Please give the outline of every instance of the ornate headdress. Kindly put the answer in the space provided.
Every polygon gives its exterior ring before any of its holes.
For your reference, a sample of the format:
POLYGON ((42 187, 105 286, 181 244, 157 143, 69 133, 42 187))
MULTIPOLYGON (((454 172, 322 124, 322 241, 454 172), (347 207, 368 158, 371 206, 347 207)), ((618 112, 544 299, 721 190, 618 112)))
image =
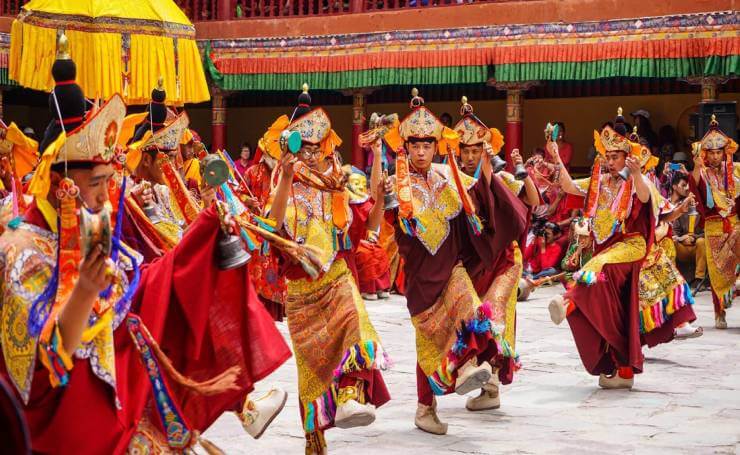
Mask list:
POLYGON ((725 153, 731 155, 737 151, 738 145, 732 138, 726 135, 723 131, 719 129, 719 124, 714 113, 712 115, 709 129, 702 139, 695 144, 695 148, 699 148, 703 152, 710 150, 724 150, 725 153))
POLYGON ((290 118, 285 115, 278 118, 268 129, 258 143, 259 149, 274 159, 280 159, 282 154, 281 137, 285 131, 299 133, 302 142, 321 146, 323 159, 333 153, 336 148, 343 142, 332 128, 330 118, 323 108, 311 109, 311 99, 308 85, 303 83, 302 92, 298 98, 298 104, 290 118))
POLYGON ((416 138, 420 139, 427 138, 432 138, 438 141, 442 139, 445 126, 431 111, 424 106, 424 99, 419 96, 418 89, 414 88, 412 91, 412 98, 410 102, 411 112, 400 121, 399 130, 400 136, 406 141, 412 138, 416 138))
POLYGON ((712 114, 709 129, 702 139, 693 144, 693 155, 701 154, 702 159, 706 159, 706 152, 710 150, 723 150, 725 155, 724 171, 725 169, 724 188, 729 194, 735 195, 735 182, 733 176, 734 171, 733 156, 738 148, 738 144, 730 137, 720 130, 716 115, 712 114))
POLYGON ((460 143, 464 145, 475 145, 487 142, 492 146, 494 153, 498 153, 503 145, 503 137, 499 130, 495 128, 488 128, 478 117, 474 115, 474 109, 468 102, 467 97, 463 96, 461 101, 462 105, 460 111, 462 117, 459 122, 455 125, 454 129, 460 137, 460 143))

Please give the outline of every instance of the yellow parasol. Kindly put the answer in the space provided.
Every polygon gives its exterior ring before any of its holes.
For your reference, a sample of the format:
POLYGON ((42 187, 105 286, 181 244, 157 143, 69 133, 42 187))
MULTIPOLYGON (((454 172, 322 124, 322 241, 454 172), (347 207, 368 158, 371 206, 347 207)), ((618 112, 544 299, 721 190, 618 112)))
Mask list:
POLYGON ((167 102, 176 105, 209 101, 209 94, 200 56, 195 40, 195 28, 173 0, 32 0, 23 6, 21 12, 12 24, 9 76, 23 86, 49 92, 55 86, 50 71, 56 55, 58 35, 64 32, 69 40, 70 54, 77 64, 77 81, 87 96, 106 99, 116 93, 122 94, 127 104, 145 104, 149 102, 151 89, 162 76, 167 94, 167 102))

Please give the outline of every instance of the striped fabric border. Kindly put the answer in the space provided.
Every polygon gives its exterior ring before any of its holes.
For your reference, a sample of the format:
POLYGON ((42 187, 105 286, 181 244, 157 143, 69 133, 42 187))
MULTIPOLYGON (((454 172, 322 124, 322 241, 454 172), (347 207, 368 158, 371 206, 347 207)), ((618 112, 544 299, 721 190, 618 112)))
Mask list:
POLYGON ((433 84, 448 83, 450 75, 463 73, 458 68, 478 68, 473 72, 465 72, 461 83, 484 82, 491 78, 501 81, 548 80, 583 80, 610 77, 682 77, 705 74, 734 75, 740 73, 740 19, 736 11, 596 22, 518 25, 464 28, 460 29, 404 31, 306 37, 260 38, 233 40, 213 40, 201 42, 207 67, 217 85, 230 90, 289 90, 301 85, 298 79, 314 81, 313 88, 332 89, 418 83, 420 79, 433 84))

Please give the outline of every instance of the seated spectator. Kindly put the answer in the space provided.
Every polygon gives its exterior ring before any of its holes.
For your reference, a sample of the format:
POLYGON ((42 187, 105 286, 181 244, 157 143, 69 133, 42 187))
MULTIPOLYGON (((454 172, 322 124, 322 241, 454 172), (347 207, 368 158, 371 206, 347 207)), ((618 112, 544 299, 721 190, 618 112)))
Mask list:
MULTIPOLYGON (((705 241, 702 231, 699 226, 699 216, 693 203, 689 212, 682 215, 672 223, 673 233, 673 239, 676 249, 676 256, 677 262, 695 264, 694 280, 690 283, 693 287, 705 278, 707 268, 705 241)), ((681 203, 687 198, 693 198, 689 191, 688 174, 683 172, 674 172, 671 182, 671 193, 670 200, 675 206, 681 203)))
POLYGON ((555 275, 559 272, 557 268, 563 256, 563 248, 558 241, 561 234, 561 230, 558 225, 548 222, 542 226, 535 229, 533 241, 526 247, 524 256, 526 261, 524 274, 533 279, 543 278, 549 276, 555 275))

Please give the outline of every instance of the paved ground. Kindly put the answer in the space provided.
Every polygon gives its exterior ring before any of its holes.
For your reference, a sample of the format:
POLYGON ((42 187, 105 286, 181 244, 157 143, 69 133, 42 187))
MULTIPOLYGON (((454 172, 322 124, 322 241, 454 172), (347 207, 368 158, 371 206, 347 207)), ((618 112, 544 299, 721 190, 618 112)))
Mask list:
MULTIPOLYGON (((695 308, 705 332, 702 338, 675 342, 646 351, 645 374, 637 376, 633 391, 606 391, 598 388, 596 379, 587 374, 581 364, 567 324, 557 327, 550 322, 546 307, 555 287, 536 290, 530 301, 519 304, 518 350, 524 363, 513 384, 502 389, 502 409, 480 413, 466 412, 464 396, 450 395, 439 399, 441 419, 449 423, 448 436, 431 436, 414 428, 415 396, 415 360, 413 331, 403 299, 397 296, 381 303, 367 302, 370 316, 395 362, 393 369, 384 374, 393 400, 378 411, 376 423, 368 427, 349 430, 332 429, 326 434, 331 453, 348 454, 517 453, 619 454, 636 453, 740 453, 740 308, 730 309, 728 320, 731 329, 722 332, 714 329, 710 294, 700 293, 695 308)), ((260 440, 254 441, 243 430, 234 415, 224 415, 205 435, 229 454, 302 454, 304 443, 297 406, 295 363, 291 360, 258 387, 264 389, 273 384, 283 387, 291 394, 287 406, 260 440)), ((281 324, 281 329, 287 337, 287 328, 281 324)))

